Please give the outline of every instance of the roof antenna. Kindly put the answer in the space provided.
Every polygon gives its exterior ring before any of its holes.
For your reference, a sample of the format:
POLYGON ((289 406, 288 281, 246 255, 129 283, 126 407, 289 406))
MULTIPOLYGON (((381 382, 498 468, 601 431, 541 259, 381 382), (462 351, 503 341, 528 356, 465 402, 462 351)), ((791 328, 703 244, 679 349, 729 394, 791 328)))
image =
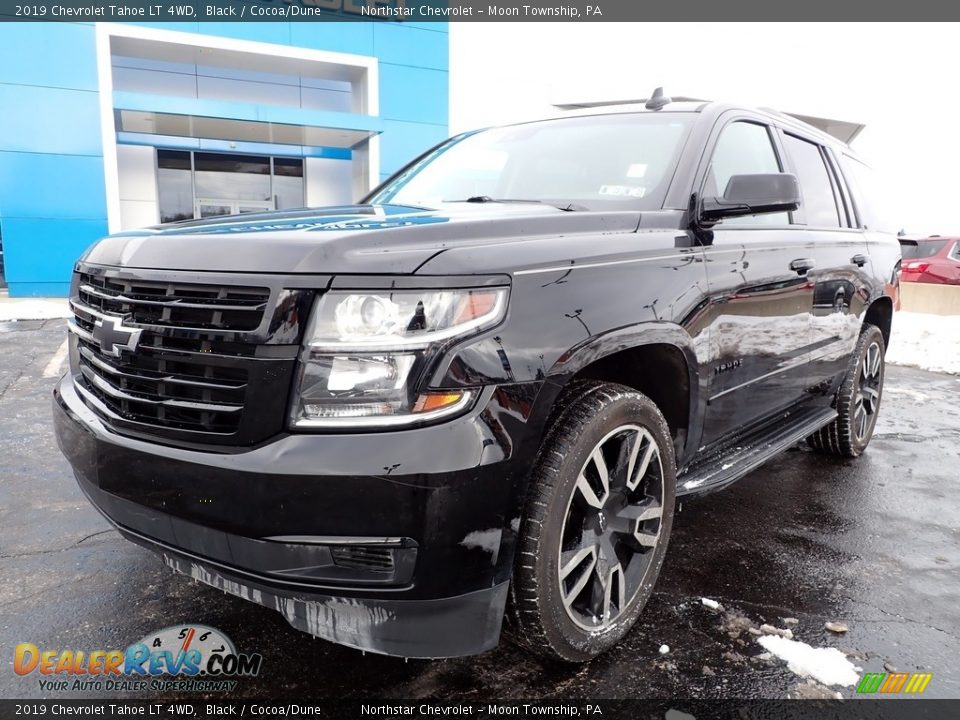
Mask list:
POLYGON ((658 87, 654 91, 652 96, 645 102, 645 108, 649 110, 656 111, 661 109, 668 104, 672 102, 671 98, 664 95, 662 87, 658 87))

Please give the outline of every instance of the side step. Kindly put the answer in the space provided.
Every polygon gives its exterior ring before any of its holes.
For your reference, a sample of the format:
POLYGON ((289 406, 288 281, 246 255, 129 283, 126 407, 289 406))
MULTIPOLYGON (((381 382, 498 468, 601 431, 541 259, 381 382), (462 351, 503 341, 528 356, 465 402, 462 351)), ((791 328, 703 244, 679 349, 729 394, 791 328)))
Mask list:
POLYGON ((707 451, 699 457, 678 476, 677 496, 720 489, 740 478, 791 446, 833 421, 837 416, 836 410, 831 408, 797 409, 785 412, 759 427, 755 432, 739 435, 707 451))

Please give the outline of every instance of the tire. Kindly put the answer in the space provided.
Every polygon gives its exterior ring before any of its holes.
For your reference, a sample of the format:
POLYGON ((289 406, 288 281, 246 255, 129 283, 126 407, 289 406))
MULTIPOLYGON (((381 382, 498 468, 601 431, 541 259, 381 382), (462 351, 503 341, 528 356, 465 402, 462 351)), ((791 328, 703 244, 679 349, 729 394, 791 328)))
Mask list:
POLYGON ((628 633, 651 595, 664 559, 671 530, 675 500, 676 466, 670 431, 662 415, 651 399, 625 386, 593 381, 578 382, 563 394, 533 469, 518 542, 507 617, 507 628, 516 643, 545 658, 570 662, 587 662, 616 644, 628 633), (608 478, 608 491, 603 492, 603 467, 608 478))
POLYGON ((820 453, 847 458, 856 458, 864 452, 873 436, 883 391, 885 343, 881 330, 872 324, 864 324, 849 366, 837 394, 835 404, 839 416, 834 421, 809 437, 808 444, 820 453))

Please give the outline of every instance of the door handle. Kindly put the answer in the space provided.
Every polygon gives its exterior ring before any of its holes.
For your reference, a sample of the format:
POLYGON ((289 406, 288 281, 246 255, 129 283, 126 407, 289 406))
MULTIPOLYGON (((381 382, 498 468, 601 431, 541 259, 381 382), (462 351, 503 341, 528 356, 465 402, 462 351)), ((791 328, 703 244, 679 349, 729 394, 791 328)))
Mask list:
POLYGON ((862 254, 857 253, 851 258, 851 262, 859 267, 863 267, 866 264, 867 258, 862 254))
POLYGON ((791 261, 789 267, 800 275, 804 275, 814 268, 816 263, 813 259, 807 258, 798 258, 791 261))

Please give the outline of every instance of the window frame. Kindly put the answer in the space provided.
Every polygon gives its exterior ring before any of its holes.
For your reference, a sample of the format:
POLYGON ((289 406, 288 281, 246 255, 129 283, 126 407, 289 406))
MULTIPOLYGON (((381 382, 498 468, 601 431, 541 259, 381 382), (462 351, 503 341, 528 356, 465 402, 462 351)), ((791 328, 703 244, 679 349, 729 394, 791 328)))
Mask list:
POLYGON ((861 230, 860 223, 856 211, 852 189, 843 174, 838 160, 832 148, 827 146, 823 146, 822 150, 835 179, 842 198, 846 223, 845 228, 853 230, 861 230))

